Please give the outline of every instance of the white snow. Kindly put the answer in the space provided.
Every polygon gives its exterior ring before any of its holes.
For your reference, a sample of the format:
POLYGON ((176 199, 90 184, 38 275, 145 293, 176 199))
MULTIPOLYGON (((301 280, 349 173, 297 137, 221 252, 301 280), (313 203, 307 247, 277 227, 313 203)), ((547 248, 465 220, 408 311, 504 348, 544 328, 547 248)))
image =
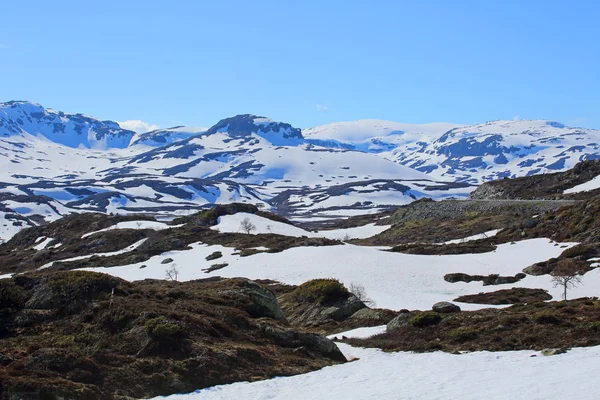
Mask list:
MULTIPOLYGON (((368 296, 373 299, 378 307, 394 309, 428 309, 437 301, 450 301, 462 295, 494 291, 500 288, 525 287, 547 289, 554 298, 560 298, 560 289, 552 287, 551 279, 547 276, 529 276, 511 286, 482 286, 481 282, 463 283, 448 283, 443 278, 445 274, 457 272, 486 275, 490 274, 513 275, 520 272, 527 266, 556 257, 573 244, 556 245, 548 239, 532 239, 511 244, 500 244, 496 251, 486 253, 442 256, 413 255, 383 251, 377 248, 348 245, 292 248, 279 253, 261 253, 245 257, 233 254, 235 249, 194 243, 191 250, 171 251, 142 262, 125 266, 93 269, 129 280, 139 280, 147 278, 162 279, 165 274, 165 266, 160 263, 166 257, 171 257, 178 266, 181 280, 199 279, 212 276, 235 277, 243 276, 252 279, 271 279, 285 283, 297 285, 316 278, 337 278, 347 286, 354 282, 363 285, 368 296), (201 270, 212 265, 204 258, 215 251, 221 251, 223 255, 219 262, 229 263, 228 267, 206 274, 201 270)), ((592 296, 597 295, 596 288, 600 286, 600 270, 592 270, 583 277, 584 285, 571 290, 571 297, 592 296)), ((479 309, 487 306, 465 303, 460 306, 466 310, 479 309)))
POLYGON ((502 229, 495 229, 497 230, 492 230, 482 233, 466 237, 461 239, 457 239, 444 242, 443 244, 456 244, 470 241, 488 238, 495 236, 502 229))
POLYGON ((392 225, 384 225, 378 226, 373 223, 357 227, 329 230, 324 230, 318 231, 318 235, 331 239, 339 240, 354 239, 362 239, 371 237, 384 231, 390 228, 392 225))
POLYGON ((237 214, 219 217, 218 224, 210 228, 222 232, 230 232, 245 233, 240 226, 243 220, 248 219, 256 228, 250 232, 253 234, 266 233, 272 233, 287 236, 292 236, 299 237, 303 236, 312 237, 323 237, 336 240, 357 239, 367 238, 387 230, 391 226, 377 226, 374 224, 369 224, 357 227, 313 232, 288 224, 271 220, 254 214, 246 213, 235 213, 237 214))
POLYGON ((585 192, 593 190, 600 188, 600 175, 599 175, 589 181, 582 184, 577 185, 571 188, 564 190, 563 194, 569 194, 576 193, 585 192))
POLYGON ((44 239, 38 242, 37 240, 35 245, 34 248, 36 250, 41 250, 45 248, 53 239, 54 238, 41 238, 44 239))
POLYGON ((64 259, 56 260, 46 264, 37 269, 41 270, 48 268, 52 266, 56 262, 65 262, 76 261, 90 258, 95 256, 102 257, 108 257, 125 253, 130 252, 134 250, 143 244, 149 238, 145 238, 121 250, 116 251, 112 252, 100 253, 91 254, 64 259))
POLYGON ((326 336, 331 339, 338 338, 342 338, 342 336, 349 338, 368 338, 375 335, 383 333, 386 331, 386 325, 380 325, 382 326, 367 327, 363 327, 326 336))
POLYGON ((116 229, 144 229, 161 230, 173 228, 178 226, 172 226, 162 222, 141 220, 139 221, 132 221, 120 222, 115 225, 111 226, 107 228, 92 232, 87 233, 82 235, 82 239, 97 233, 103 232, 116 229))
POLYGON ((272 233, 287 236, 301 236, 316 237, 317 235, 313 233, 286 223, 274 221, 254 214, 246 213, 235 213, 237 214, 219 217, 217 225, 210 228, 222 232, 233 232, 244 233, 241 227, 242 221, 248 219, 256 228, 250 232, 253 234, 266 233, 272 233))
POLYGON ((593 400, 598 398, 598 386, 595 378, 600 372, 600 347, 576 348, 564 354, 546 357, 535 351, 476 352, 457 355, 439 352, 421 354, 404 352, 386 353, 380 350, 356 348, 343 344, 337 344, 348 359, 359 359, 352 362, 324 368, 310 373, 288 377, 280 377, 251 383, 243 382, 212 387, 189 394, 156 397, 155 399, 186 400, 218 400, 233 399, 270 400, 353 399, 446 400, 450 399, 473 400, 500 400, 513 399, 532 400, 563 399, 593 400))

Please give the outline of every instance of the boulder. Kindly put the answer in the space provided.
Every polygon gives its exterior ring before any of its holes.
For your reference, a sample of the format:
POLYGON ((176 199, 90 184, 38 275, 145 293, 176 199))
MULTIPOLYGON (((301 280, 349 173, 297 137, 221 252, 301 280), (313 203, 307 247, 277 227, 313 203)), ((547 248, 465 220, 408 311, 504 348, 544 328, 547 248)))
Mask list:
POLYGON ((286 320, 283 312, 275 296, 272 292, 253 281, 245 281, 242 286, 243 287, 242 292, 248 296, 252 302, 252 303, 247 306, 248 313, 254 317, 266 317, 284 321, 286 320))
POLYGON ((336 321, 341 321, 346 319, 354 314, 358 311, 367 307, 365 304, 355 296, 350 296, 349 298, 342 302, 329 307, 325 307, 320 313, 321 316, 326 319, 332 319, 336 321))
POLYGON ((281 346, 297 348, 305 347, 313 350, 333 360, 343 362, 348 361, 333 341, 320 335, 310 333, 306 333, 289 330, 268 325, 262 327, 263 330, 266 336, 271 338, 277 342, 281 346))
POLYGON ((432 307, 432 310, 439 313, 452 313, 461 311, 460 307, 458 305, 448 302, 437 302, 439 303, 435 303, 432 307))
POLYGON ((396 313, 390 310, 386 309, 373 309, 366 307, 361 309, 356 312, 350 317, 352 320, 367 321, 375 321, 379 325, 386 324, 392 320, 396 315, 396 313))
POLYGON ((167 264, 173 262, 173 259, 171 258, 167 258, 163 260, 162 259, 161 264, 167 264))
POLYGON ((389 322, 386 326, 386 331, 390 331, 401 328, 402 327, 410 325, 409 321, 411 317, 410 313, 400 313, 400 314, 389 322))
POLYGON ((546 348, 548 349, 543 349, 541 352, 542 355, 547 356, 551 356, 561 354, 563 354, 567 352, 567 350, 563 348, 546 348))

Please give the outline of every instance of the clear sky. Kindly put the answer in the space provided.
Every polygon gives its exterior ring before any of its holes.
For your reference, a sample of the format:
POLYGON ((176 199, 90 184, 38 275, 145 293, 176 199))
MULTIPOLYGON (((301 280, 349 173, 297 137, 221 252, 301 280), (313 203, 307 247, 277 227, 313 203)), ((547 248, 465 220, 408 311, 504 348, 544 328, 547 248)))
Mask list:
POLYGON ((223 118, 244 112, 267 116, 303 128, 336 121, 375 118, 414 123, 435 122, 477 123, 495 119, 553 119, 570 125, 600 128, 600 0, 489 0, 335 1, 239 0, 49 1, 3 1, 0 7, 0 101, 27 100, 67 112, 76 112, 119 121, 137 119, 164 127, 179 125, 209 126, 223 118))

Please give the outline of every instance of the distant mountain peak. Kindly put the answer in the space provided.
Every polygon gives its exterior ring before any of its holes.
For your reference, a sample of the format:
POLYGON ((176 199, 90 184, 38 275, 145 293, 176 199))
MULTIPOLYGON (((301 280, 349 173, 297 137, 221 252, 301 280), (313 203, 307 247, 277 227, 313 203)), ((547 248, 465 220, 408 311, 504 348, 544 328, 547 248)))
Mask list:
POLYGON ((63 112, 45 108, 39 104, 26 101, 10 101, 0 104, 0 136, 10 136, 28 134, 34 136, 42 136, 54 142, 73 148, 83 147, 100 149, 117 148, 126 148, 135 134, 133 131, 122 129, 116 121, 103 121, 80 114, 68 114, 63 112))
POLYGON ((268 118, 249 114, 236 115, 236 116, 220 120, 219 122, 207 130, 205 134, 212 134, 220 132, 226 132, 233 137, 246 137, 252 134, 256 134, 269 140, 274 144, 287 144, 285 143, 276 143, 272 140, 281 139, 279 140, 302 141, 304 138, 300 129, 292 127, 291 124, 274 121, 268 118))

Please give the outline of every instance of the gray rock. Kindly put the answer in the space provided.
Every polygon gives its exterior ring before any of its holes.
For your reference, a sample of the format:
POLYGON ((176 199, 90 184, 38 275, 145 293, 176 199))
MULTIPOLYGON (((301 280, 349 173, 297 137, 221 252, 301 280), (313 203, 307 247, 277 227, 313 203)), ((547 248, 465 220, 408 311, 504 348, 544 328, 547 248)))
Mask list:
POLYGON ((378 324, 386 324, 390 321, 395 317, 395 313, 390 310, 384 309, 373 309, 366 307, 359 310, 353 314, 350 318, 354 320, 367 321, 378 321, 378 324))
POLYGON ((461 311, 460 307, 459 306, 449 302, 437 302, 439 303, 435 303, 432 307, 432 310, 439 313, 452 313, 461 311))
POLYGON ((412 316, 408 313, 401 313, 396 317, 389 322, 386 326, 386 331, 391 331, 409 325, 409 321, 411 317, 412 316))
POLYGON ((161 264, 167 264, 173 262, 173 259, 171 258, 167 258, 163 260, 162 259, 161 264))
POLYGON ((60 305, 60 297, 56 294, 46 280, 36 286, 33 290, 31 298, 25 303, 25 308, 34 309, 40 309, 47 310, 55 308, 60 305))
POLYGON ((337 304, 333 306, 324 308, 321 312, 322 317, 332 319, 336 321, 341 321, 351 316, 360 310, 366 308, 365 304, 355 296, 350 296, 347 300, 340 304, 337 304))
POLYGON ((279 320, 285 321, 286 319, 282 310, 274 294, 254 281, 246 281, 243 285, 243 293, 249 296, 253 303, 246 308, 249 314, 255 317, 267 317, 279 320))
POLYGON ((567 350, 563 348, 549 348, 547 349, 543 349, 541 352, 542 355, 547 356, 551 356, 561 354, 563 354, 567 352, 567 350))
POLYGON ((549 274, 554 270, 555 264, 554 264, 547 262, 541 262, 534 264, 523 269, 523 273, 535 276, 546 275, 544 274, 549 274))
POLYGON ((279 344, 283 346, 296 348, 305 347, 321 353, 327 357, 337 361, 347 361, 345 357, 333 341, 322 336, 310 333, 306 333, 289 330, 273 326, 263 326, 263 330, 266 336, 274 340, 279 344))

